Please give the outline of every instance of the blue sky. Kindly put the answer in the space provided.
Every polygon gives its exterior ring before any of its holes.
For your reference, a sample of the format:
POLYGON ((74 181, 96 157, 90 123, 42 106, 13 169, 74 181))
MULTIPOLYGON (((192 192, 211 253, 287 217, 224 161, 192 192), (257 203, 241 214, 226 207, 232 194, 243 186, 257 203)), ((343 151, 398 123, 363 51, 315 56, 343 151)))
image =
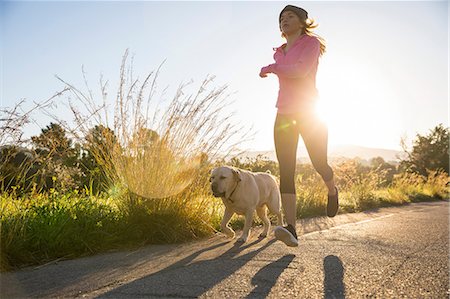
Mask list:
MULTIPOLYGON (((347 2, 330 1, 276 2, 217 2, 211 1, 188 2, 0 2, 0 10, 2 74, 0 107, 11 107, 24 97, 28 104, 48 98, 64 86, 55 78, 55 74, 74 85, 83 87, 81 68, 83 64, 92 88, 96 89, 100 73, 111 82, 111 94, 115 91, 122 56, 127 48, 134 57, 134 73, 141 78, 158 67, 165 60, 159 75, 157 93, 168 87, 165 96, 170 100, 180 83, 193 79, 192 94, 208 74, 216 76, 209 88, 227 84, 234 104, 230 109, 236 112, 234 119, 248 127, 254 126, 253 140, 241 145, 248 150, 273 150, 273 123, 276 111, 275 104, 278 91, 278 80, 274 73, 263 79, 258 76, 261 67, 273 63, 273 49, 286 41, 281 37, 278 25, 278 13, 287 3, 304 7, 319 25, 314 31, 327 42, 327 51, 319 62, 317 81, 320 97, 320 112, 329 129, 329 147, 345 144, 400 150, 400 136, 406 136, 410 141, 417 133, 424 134, 440 122, 448 126, 448 18, 449 10, 447 1, 347 2)), ((39 113, 36 117, 40 126, 48 125, 49 119, 39 113)), ((39 132, 37 124, 27 127, 26 135, 33 135, 39 132)), ((70 114, 61 109, 61 116, 70 119, 70 114)), ((305 149, 300 138, 299 150, 305 149)))

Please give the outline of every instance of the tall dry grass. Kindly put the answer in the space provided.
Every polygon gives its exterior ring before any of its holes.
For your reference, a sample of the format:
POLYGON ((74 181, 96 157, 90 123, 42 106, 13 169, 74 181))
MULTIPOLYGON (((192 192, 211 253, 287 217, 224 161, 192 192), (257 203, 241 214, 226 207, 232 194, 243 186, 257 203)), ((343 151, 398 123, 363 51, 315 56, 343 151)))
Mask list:
POLYGON ((66 124, 66 128, 80 141, 88 135, 91 129, 97 126, 103 128, 100 132, 103 145, 91 149, 96 159, 105 166, 112 181, 119 182, 133 193, 148 199, 174 196, 186 188, 198 175, 205 163, 219 158, 221 154, 227 156, 238 151, 237 146, 246 140, 251 130, 245 128, 232 119, 233 114, 226 111, 233 101, 229 101, 226 93, 226 85, 208 91, 208 86, 215 77, 208 77, 201 83, 196 94, 183 97, 185 87, 192 82, 180 86, 171 102, 164 106, 162 99, 154 99, 155 88, 159 70, 151 72, 141 81, 133 78, 132 67, 127 61, 128 49, 123 56, 120 72, 119 86, 115 99, 111 101, 107 87, 107 82, 100 81, 102 101, 98 101, 92 93, 84 75, 87 93, 58 77, 59 80, 65 84, 73 98, 69 103, 75 119, 76 126, 72 128, 66 124), (114 110, 112 118, 109 109, 112 105, 114 110), (163 111, 159 113, 161 104, 163 111))
POLYGON ((448 174, 442 169, 436 170, 427 170, 428 175, 426 177, 416 173, 410 172, 402 172, 395 175, 393 182, 385 191, 385 198, 390 202, 400 203, 411 202, 436 198, 445 199, 449 199, 449 184, 450 182, 448 174))
POLYGON ((123 190, 121 208, 125 211, 137 231, 141 230, 143 226, 148 226, 148 231, 158 232, 165 241, 174 242, 197 235, 199 231, 210 232, 217 221, 217 200, 213 200, 204 187, 198 189, 198 184, 204 184, 204 178, 210 172, 212 161, 239 153, 238 146, 248 138, 252 128, 245 128, 232 118, 234 113, 226 111, 233 102, 228 100, 227 85, 210 89, 209 84, 213 81, 214 76, 206 78, 200 85, 196 93, 187 95, 185 89, 192 81, 179 86, 170 103, 164 103, 162 99, 155 98, 156 84, 160 68, 145 76, 144 81, 133 77, 133 65, 128 60, 128 49, 123 56, 119 79, 119 86, 114 99, 110 98, 107 83, 100 78, 101 102, 95 98, 83 73, 86 92, 58 77, 66 86, 72 97, 69 105, 75 119, 75 127, 65 126, 80 141, 96 127, 101 140, 100 145, 90 149, 98 162, 105 168, 114 187, 123 190), (183 235, 179 233, 181 227, 196 227, 183 235))

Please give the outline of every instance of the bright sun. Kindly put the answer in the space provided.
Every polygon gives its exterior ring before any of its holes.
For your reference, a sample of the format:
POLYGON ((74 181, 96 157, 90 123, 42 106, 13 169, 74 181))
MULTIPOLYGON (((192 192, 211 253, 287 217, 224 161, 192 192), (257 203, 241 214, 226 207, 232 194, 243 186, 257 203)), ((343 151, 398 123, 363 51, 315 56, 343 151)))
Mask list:
POLYGON ((371 68, 370 71, 361 66, 355 65, 354 68, 350 68, 346 69, 346 73, 341 76, 337 76, 330 73, 322 77, 320 86, 318 86, 320 97, 316 106, 316 112, 318 117, 327 124, 329 133, 329 144, 358 144, 370 146, 382 146, 388 143, 395 143, 397 140, 388 140, 386 136, 386 132, 391 132, 399 127, 400 121, 397 104, 396 95, 381 75, 376 72, 376 68, 371 68))
POLYGON ((317 105, 316 106, 316 113, 321 120, 327 123, 331 116, 331 115, 328 108, 324 103, 323 105, 323 101, 318 101, 317 105))

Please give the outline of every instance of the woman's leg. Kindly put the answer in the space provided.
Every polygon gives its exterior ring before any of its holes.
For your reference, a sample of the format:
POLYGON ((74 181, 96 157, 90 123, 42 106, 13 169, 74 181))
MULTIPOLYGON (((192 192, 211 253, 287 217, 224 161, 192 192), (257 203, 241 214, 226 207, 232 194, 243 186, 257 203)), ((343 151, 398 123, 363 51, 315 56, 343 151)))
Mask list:
POLYGON ((285 214, 286 222, 295 228, 296 220, 296 201, 295 180, 296 154, 299 135, 297 124, 295 118, 289 116, 277 114, 274 126, 274 139, 276 154, 279 163, 280 181, 280 189, 282 204, 285 214))
POLYGON ((328 189, 328 194, 333 195, 336 193, 334 179, 334 173, 327 161, 328 129, 326 123, 320 120, 314 111, 303 116, 299 121, 299 130, 304 142, 312 163, 317 172, 320 174, 328 189))

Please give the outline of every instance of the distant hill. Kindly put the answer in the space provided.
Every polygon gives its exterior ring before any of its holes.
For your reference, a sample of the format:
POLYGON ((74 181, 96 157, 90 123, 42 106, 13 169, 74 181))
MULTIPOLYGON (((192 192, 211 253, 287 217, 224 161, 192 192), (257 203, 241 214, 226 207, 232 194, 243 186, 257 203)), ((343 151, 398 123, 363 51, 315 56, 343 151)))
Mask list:
MULTIPOLYGON (((380 156, 387 162, 393 164, 398 164, 399 160, 396 156, 404 157, 404 153, 401 151, 379 148, 373 148, 354 145, 337 145, 329 148, 328 155, 328 159, 330 162, 349 158, 359 158, 363 164, 369 163, 370 159, 376 157, 380 156)), ((260 155, 264 156, 271 160, 277 161, 275 151, 248 151, 243 154, 236 156, 243 160, 247 158, 252 159, 260 155)), ((306 148, 300 147, 300 143, 297 153, 297 161, 304 163, 310 163, 310 160, 307 154, 306 148)))
POLYGON ((335 147, 330 150, 330 156, 341 156, 353 158, 354 157, 358 157, 362 159, 370 160, 371 158, 380 156, 387 162, 398 162, 398 157, 404 157, 404 152, 396 150, 387 149, 379 148, 374 148, 352 145, 340 145, 335 147))

